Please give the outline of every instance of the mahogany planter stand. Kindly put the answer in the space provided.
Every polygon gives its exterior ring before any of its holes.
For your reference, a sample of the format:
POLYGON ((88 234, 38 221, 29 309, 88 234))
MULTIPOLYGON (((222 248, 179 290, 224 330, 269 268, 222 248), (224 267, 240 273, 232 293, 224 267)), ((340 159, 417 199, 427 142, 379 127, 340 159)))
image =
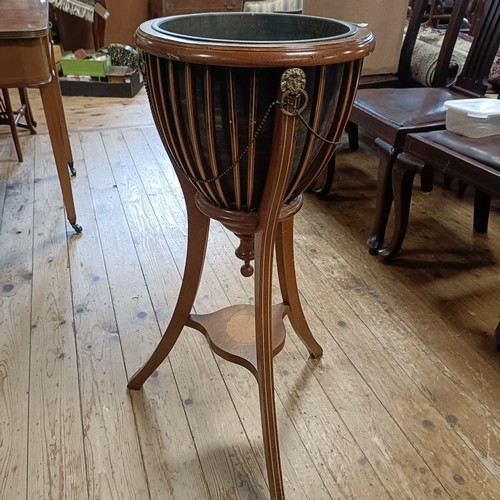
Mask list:
POLYGON ((334 20, 275 14, 202 14, 174 17, 143 23, 136 35, 137 46, 142 50, 143 70, 154 118, 181 185, 187 209, 188 235, 186 263, 178 300, 166 332, 148 361, 129 381, 128 388, 138 390, 170 352, 185 326, 193 327, 205 335, 211 348, 224 359, 245 367, 253 373, 258 382, 265 457, 271 498, 283 500, 284 494, 279 454, 274 395, 273 358, 283 347, 285 340, 284 316, 288 316, 295 331, 314 359, 322 355, 322 348, 315 340, 304 317, 296 282, 293 249, 293 217, 302 205, 301 193, 311 185, 330 159, 347 121, 354 97, 363 57, 373 49, 373 39, 368 30, 334 20), (240 271, 245 276, 255 275, 255 305, 236 305, 205 315, 191 314, 202 272, 207 244, 210 219, 218 220, 241 239, 235 254, 245 262, 240 271), (272 305, 273 254, 275 250, 282 303, 272 305), (311 33, 317 33, 317 39, 311 40, 311 33))

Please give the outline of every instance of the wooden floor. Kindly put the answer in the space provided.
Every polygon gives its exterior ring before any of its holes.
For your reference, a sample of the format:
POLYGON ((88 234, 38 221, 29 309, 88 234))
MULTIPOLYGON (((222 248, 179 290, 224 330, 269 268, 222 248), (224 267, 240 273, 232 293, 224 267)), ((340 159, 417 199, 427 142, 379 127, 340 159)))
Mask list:
MULTIPOLYGON (((21 133, 25 162, 19 165, 6 126, 0 130, 0 498, 7 500, 131 499, 220 500, 268 498, 256 383, 248 371, 215 357, 201 334, 187 328, 172 353, 139 393, 127 392, 127 378, 145 361, 159 340, 175 304, 184 262, 186 223, 182 196, 150 118, 143 92, 132 101, 64 98, 78 174, 72 184, 82 235, 75 235, 65 218, 52 155, 38 100, 33 102, 40 133, 34 137, 21 133)), ((500 205, 494 206, 489 235, 473 235, 470 200, 458 201, 451 192, 416 193, 405 248, 391 267, 368 254, 365 244, 374 208, 376 159, 368 144, 353 154, 342 147, 333 196, 325 202, 307 194, 304 207, 296 218, 296 265, 304 309, 313 332, 325 351, 322 359, 312 362, 290 328, 285 348, 274 360, 281 455, 287 500, 348 499, 500 499, 500 356, 495 352, 494 331, 500 317, 500 205)), ((209 312, 231 304, 252 301, 252 281, 239 276, 240 263, 234 256, 235 237, 213 223, 203 280, 196 304, 196 312, 209 312)))

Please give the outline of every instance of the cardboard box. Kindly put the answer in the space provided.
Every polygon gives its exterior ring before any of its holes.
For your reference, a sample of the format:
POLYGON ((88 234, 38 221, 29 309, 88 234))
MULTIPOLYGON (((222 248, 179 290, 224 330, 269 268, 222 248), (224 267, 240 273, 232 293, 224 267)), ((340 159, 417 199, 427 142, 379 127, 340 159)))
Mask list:
POLYGON ((63 96, 83 96, 106 97, 111 97, 130 98, 135 96, 143 86, 143 82, 138 72, 136 71, 129 75, 125 75, 121 79, 113 77, 113 81, 107 81, 96 79, 79 80, 63 77, 59 77, 61 92, 63 96))
POLYGON ((337 0, 303 0, 303 14, 337 19, 355 23, 367 23, 368 27, 375 37, 376 46, 374 52, 365 58, 363 69, 363 75, 371 75, 393 73, 397 70, 402 42, 408 4, 407 0, 350 0, 345 2, 337 0))
POLYGON ((88 57, 83 59, 77 59, 73 53, 69 53, 62 56, 60 62, 62 70, 64 76, 73 75, 103 77, 107 75, 111 66, 111 60, 109 55, 97 55, 93 53, 88 54, 88 57))

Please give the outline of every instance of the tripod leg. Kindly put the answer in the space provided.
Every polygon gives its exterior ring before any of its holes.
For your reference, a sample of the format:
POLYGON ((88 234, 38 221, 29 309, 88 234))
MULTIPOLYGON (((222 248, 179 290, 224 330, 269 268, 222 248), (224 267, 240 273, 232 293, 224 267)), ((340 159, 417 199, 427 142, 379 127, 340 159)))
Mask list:
POLYGON ((317 342, 312 334, 305 318, 301 304, 296 281, 296 277, 294 261, 293 238, 293 217, 291 217, 279 223, 276 238, 276 254, 278 274, 283 301, 290 306, 289 319, 295 331, 308 350, 312 358, 317 358, 321 356, 323 352, 322 348, 317 342))
POLYGON ((259 389, 260 408, 266 464, 271 500, 284 500, 284 492, 280 460, 275 405, 272 342, 272 305, 271 301, 272 285, 272 268, 274 239, 272 235, 264 235, 257 233, 255 244, 255 294, 256 300, 255 313, 257 363, 257 378, 259 389))
POLYGON ((284 500, 284 491, 280 460, 275 406, 274 391, 272 336, 272 289, 273 255, 279 215, 284 201, 286 185, 292 168, 298 122, 297 116, 278 112, 276 117, 275 132, 275 147, 271 155, 270 166, 263 195, 259 207, 259 221, 255 236, 255 323, 257 370, 263 438, 270 494, 272 500, 284 500))
POLYGON ((168 326, 156 349, 146 363, 133 375, 128 384, 128 389, 139 390, 147 379, 168 355, 178 338, 188 318, 194 302, 200 281, 204 262, 208 236, 210 219, 199 211, 194 204, 194 192, 186 198, 188 221, 188 239, 186 260, 183 278, 176 306, 168 326))

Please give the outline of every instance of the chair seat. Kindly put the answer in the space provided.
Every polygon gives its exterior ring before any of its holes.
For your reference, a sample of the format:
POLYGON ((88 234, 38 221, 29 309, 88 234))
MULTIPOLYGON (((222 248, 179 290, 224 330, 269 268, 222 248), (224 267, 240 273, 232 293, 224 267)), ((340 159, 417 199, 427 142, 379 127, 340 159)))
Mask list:
MULTIPOLYGON (((394 196, 394 231, 390 243, 377 251, 387 265, 397 255, 403 243, 408 225, 414 177, 419 172, 429 178, 436 170, 449 177, 456 178, 461 182, 474 188, 474 231, 482 234, 487 233, 491 196, 500 196, 500 135, 477 138, 464 137, 445 130, 437 130, 431 132, 411 134, 407 135, 403 153, 397 157, 392 172, 392 184, 394 196)), ((425 190, 432 191, 432 186, 425 190)), ((500 335, 498 345, 500 350, 500 335)))
POLYGON ((449 149, 493 168, 500 171, 500 135, 491 136, 479 138, 472 138, 461 136, 444 130, 430 132, 425 134, 426 139, 449 149))
POLYGON ((391 122, 396 128, 413 127, 436 123, 444 123, 446 118, 446 111, 443 103, 448 100, 463 99, 465 95, 443 88, 391 88, 378 89, 360 89, 357 94, 355 106, 359 111, 383 122, 391 122))

